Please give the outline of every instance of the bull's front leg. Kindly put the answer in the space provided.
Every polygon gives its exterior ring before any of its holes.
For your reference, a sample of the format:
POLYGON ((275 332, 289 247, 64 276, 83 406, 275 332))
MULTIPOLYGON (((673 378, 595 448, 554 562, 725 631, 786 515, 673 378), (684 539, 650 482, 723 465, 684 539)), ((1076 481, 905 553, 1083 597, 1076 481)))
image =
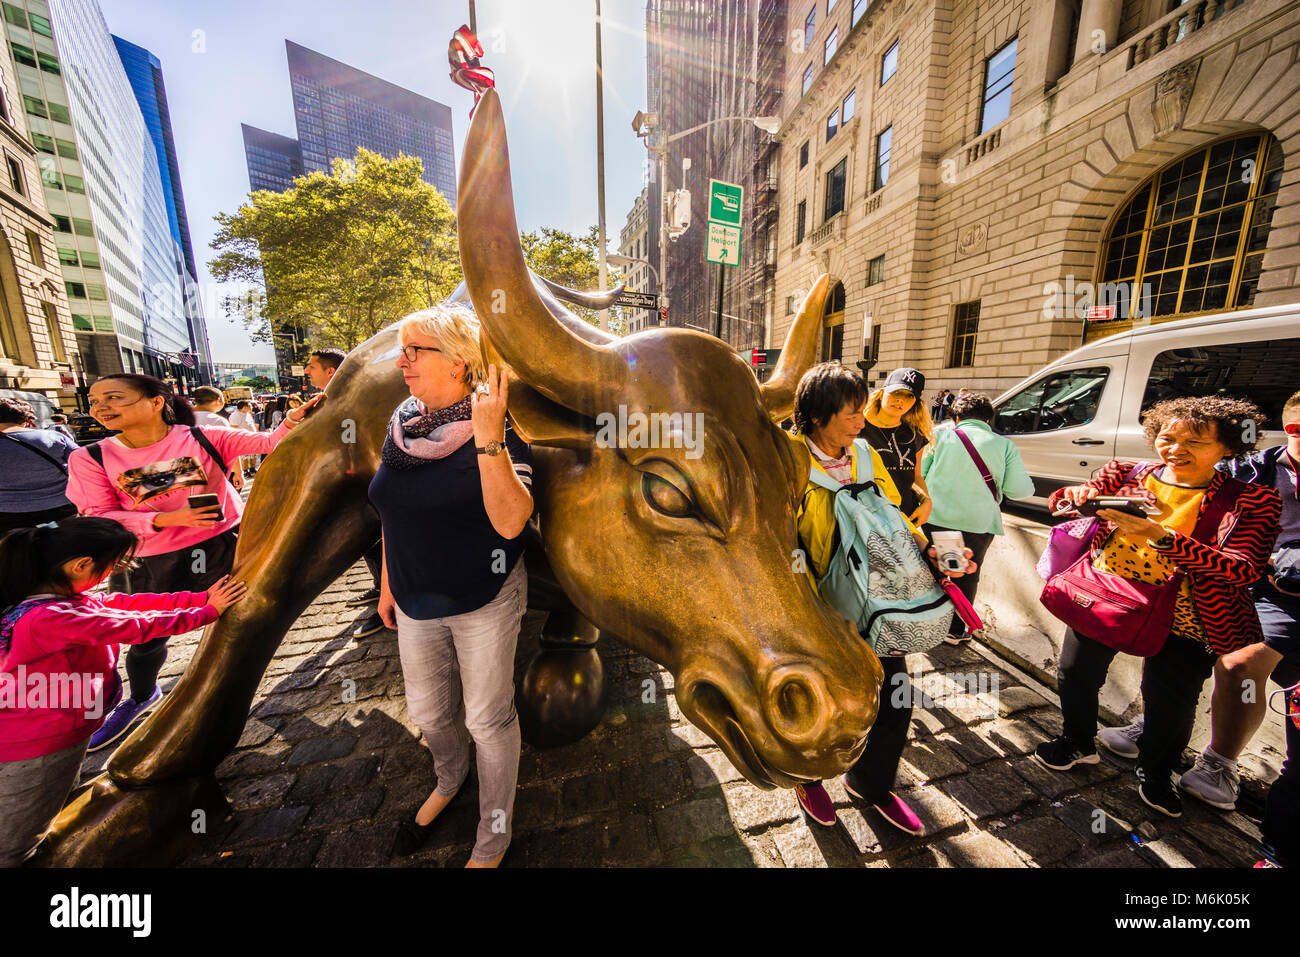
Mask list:
POLYGON ((202 839, 196 826, 201 810, 209 826, 229 811, 214 778, 215 769, 238 741, 263 674, 287 630, 316 596, 358 559, 379 534, 378 520, 366 502, 366 489, 378 463, 374 449, 347 439, 346 409, 330 403, 286 438, 261 468, 241 528, 233 575, 249 584, 247 595, 207 629, 185 674, 157 710, 115 751, 104 774, 60 812, 35 862, 54 866, 163 865, 177 862, 202 839))

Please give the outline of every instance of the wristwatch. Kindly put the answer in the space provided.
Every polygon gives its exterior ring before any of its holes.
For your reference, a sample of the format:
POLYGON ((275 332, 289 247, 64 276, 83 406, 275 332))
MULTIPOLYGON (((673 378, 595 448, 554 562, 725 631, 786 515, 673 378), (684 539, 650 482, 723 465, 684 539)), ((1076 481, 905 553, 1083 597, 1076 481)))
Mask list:
POLYGON ((504 442, 495 441, 489 441, 485 446, 481 447, 476 446, 476 452, 479 454, 485 454, 491 456, 499 455, 505 448, 504 442))

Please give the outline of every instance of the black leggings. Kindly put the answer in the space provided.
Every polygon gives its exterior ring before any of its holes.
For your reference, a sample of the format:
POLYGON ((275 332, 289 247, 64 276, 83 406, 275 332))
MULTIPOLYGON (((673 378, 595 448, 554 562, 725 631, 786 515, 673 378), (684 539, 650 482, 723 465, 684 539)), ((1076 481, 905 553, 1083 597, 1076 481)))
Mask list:
POLYGON ((880 694, 878 715, 870 730, 866 746, 859 759, 847 773, 848 780, 854 791, 869 803, 876 804, 885 800, 893 787, 899 762, 906 743, 912 713, 913 691, 904 656, 881 656, 880 661, 885 675, 880 694))
MULTIPOLYGON (((1193 730, 1197 703, 1205 680, 1212 674, 1216 656, 1203 644, 1192 639, 1171 635, 1159 653, 1144 660, 1141 688, 1145 715, 1143 732, 1139 740, 1139 766, 1150 780, 1164 780, 1179 766, 1193 730)), ((1058 668, 1058 684, 1063 720, 1063 734, 1080 752, 1094 753, 1099 693, 1117 651, 1067 628, 1058 668)))

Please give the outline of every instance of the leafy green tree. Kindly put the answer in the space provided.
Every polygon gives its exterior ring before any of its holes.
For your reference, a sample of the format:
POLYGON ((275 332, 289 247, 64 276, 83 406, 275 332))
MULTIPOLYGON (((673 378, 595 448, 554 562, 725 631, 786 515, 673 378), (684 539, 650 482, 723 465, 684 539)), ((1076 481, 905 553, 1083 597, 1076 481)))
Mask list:
MULTIPOLYGON (((526 261, 533 272, 555 283, 578 291, 589 292, 599 290, 598 245, 598 229, 592 226, 584 237, 545 226, 536 232, 522 232, 520 238, 526 261)), ((597 311, 571 304, 565 305, 592 325, 599 325, 599 316, 597 311)), ((611 309, 611 331, 620 334, 622 320, 611 309)), ((619 272, 611 268, 608 272, 610 287, 617 284, 619 272)))
POLYGON ((278 387, 276 382, 263 374, 255 377, 237 377, 232 381, 232 385, 237 386, 244 386, 252 388, 255 393, 259 393, 275 391, 278 387))
POLYGON ((392 161, 361 147, 352 160, 334 159, 330 173, 316 172, 297 178, 286 192, 257 191, 235 212, 216 215, 219 230, 211 245, 218 253, 209 266, 215 279, 251 287, 242 295, 228 299, 227 309, 242 319, 255 340, 268 341, 273 331, 293 330, 301 342, 350 349, 406 314, 444 299, 461 279, 454 212, 445 198, 421 178, 423 162, 417 157, 400 156, 392 161))

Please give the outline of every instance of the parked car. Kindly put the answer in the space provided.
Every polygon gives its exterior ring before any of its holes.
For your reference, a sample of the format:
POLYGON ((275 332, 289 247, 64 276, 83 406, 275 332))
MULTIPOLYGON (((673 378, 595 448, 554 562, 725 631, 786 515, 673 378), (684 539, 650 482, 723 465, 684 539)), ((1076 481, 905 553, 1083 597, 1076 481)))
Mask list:
POLYGON ((1035 483, 1036 497, 1027 501, 1045 507, 1047 496, 1057 488, 1086 481, 1111 459, 1140 459, 1154 456, 1143 435, 1139 414, 1164 398, 1218 394, 1249 398, 1266 413, 1258 435, 1260 448, 1283 443, 1280 418, 1282 403, 1300 387, 1300 303, 1188 318, 1131 329, 1088 344, 1060 358, 997 398, 993 428, 1014 440, 1035 483))
POLYGON ((72 413, 69 417, 69 424, 79 445, 85 446, 114 435, 119 434, 115 431, 108 430, 95 419, 86 413, 72 413))

